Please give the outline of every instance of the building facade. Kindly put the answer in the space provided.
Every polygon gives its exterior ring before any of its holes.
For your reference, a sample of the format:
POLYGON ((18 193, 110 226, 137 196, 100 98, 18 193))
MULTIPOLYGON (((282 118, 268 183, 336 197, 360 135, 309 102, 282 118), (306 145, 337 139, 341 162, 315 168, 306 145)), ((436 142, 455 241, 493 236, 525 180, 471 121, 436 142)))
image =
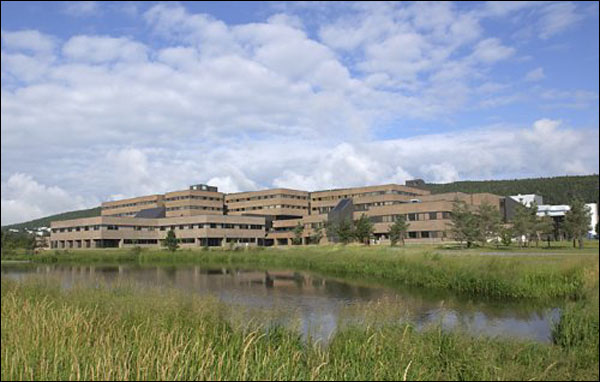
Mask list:
POLYGON ((388 230, 396 219, 403 216, 409 224, 407 242, 434 242, 448 239, 447 234, 454 201, 459 199, 474 208, 485 202, 494 206, 501 211, 505 211, 505 198, 487 193, 472 194, 460 193, 432 194, 427 190, 395 184, 326 190, 311 192, 282 188, 258 191, 225 194, 218 192, 217 188, 205 185, 196 185, 184 190, 102 203, 102 214, 98 217, 51 222, 51 248, 107 248, 134 246, 160 246, 169 229, 173 229, 181 245, 185 247, 204 246, 221 246, 231 243, 249 245, 292 245, 295 237, 294 230, 298 225, 302 226, 301 239, 295 244, 324 244, 336 240, 327 237, 325 227, 341 216, 358 220, 364 213, 374 225, 373 243, 389 243, 388 230))

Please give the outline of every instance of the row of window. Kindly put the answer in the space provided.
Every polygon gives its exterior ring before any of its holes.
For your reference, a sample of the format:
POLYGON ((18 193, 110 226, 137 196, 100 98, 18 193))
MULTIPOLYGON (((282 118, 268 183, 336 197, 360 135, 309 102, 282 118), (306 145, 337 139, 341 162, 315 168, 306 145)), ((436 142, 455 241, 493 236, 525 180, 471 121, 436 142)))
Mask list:
MULTIPOLYGON (((407 234, 407 238, 410 239, 416 239, 423 238, 421 239, 432 238, 442 238, 445 236, 443 231, 408 231, 407 234)), ((376 235, 375 234, 376 238, 381 238, 388 239, 388 235, 382 234, 384 235, 376 235)))
POLYGON ((199 210, 222 211, 222 208, 216 207, 199 206, 193 205, 187 205, 189 206, 184 206, 172 207, 166 208, 166 211, 189 210, 187 209, 199 210))
POLYGON ((124 244, 146 245, 153 244, 158 244, 158 240, 156 239, 124 239, 124 244))
POLYGON ((397 190, 383 190, 381 191, 376 191, 359 193, 343 195, 336 195, 324 197, 313 197, 311 201, 321 201, 336 200, 344 198, 356 198, 372 196, 389 195, 391 195, 418 196, 415 193, 397 190))
MULTIPOLYGON (((189 229, 217 228, 232 229, 249 229, 254 230, 263 229, 264 225, 234 224, 230 224, 222 223, 224 224, 212 223, 202 223, 200 224, 179 225, 165 226, 161 226, 159 229, 163 231, 170 229, 176 229, 180 230, 189 229)), ((121 228, 131 227, 136 231, 154 231, 157 227, 149 226, 128 226, 106 225, 94 225, 92 226, 57 228, 52 229, 53 233, 89 231, 106 230, 118 230, 121 228)))
POLYGON ((179 196, 166 198, 163 200, 168 201, 189 200, 189 199, 196 200, 203 200, 218 201, 222 201, 223 199, 221 198, 204 196, 194 195, 182 195, 184 196, 179 196))
POLYGON ((305 206, 283 205, 267 205, 265 206, 257 206, 244 208, 230 209, 229 211, 239 212, 240 211, 249 211, 267 209, 275 209, 279 208, 296 209, 306 210, 309 208, 305 206))
POLYGON ((376 216, 370 217, 371 222, 375 223, 386 222, 394 222, 402 217, 407 221, 421 221, 428 220, 447 219, 451 219, 451 212, 426 212, 424 213, 414 213, 402 214, 386 215, 376 216))
POLYGON ((225 223, 221 224, 215 223, 202 223, 200 224, 177 225, 165 226, 161 226, 160 229, 162 231, 170 230, 171 229, 175 230, 198 229, 210 228, 213 229, 244 229, 259 230, 264 228, 264 225, 233 224, 229 224, 225 223))
POLYGON ((156 201, 140 201, 142 202, 127 203, 115 205, 107 206, 103 206, 102 208, 107 210, 109 209, 113 209, 129 207, 133 207, 146 205, 155 204, 158 202, 156 201))
POLYGON ((263 195, 244 198, 230 199, 227 200, 227 202, 244 202, 249 201, 260 200, 280 198, 291 199, 308 200, 308 196, 304 196, 285 194, 272 194, 270 195, 263 195))

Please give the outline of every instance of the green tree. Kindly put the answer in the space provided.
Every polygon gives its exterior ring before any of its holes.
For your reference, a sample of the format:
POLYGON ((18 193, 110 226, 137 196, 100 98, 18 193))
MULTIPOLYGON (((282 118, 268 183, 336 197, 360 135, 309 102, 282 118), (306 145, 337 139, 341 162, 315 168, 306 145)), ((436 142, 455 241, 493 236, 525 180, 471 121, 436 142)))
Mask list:
POLYGON ((370 244, 370 239, 374 231, 374 227, 373 224, 368 217, 363 213, 360 218, 355 223, 354 232, 354 236, 358 242, 365 244, 370 244))
POLYGON ((470 248, 476 241, 480 240, 481 236, 478 217, 470 210, 464 201, 455 200, 453 204, 453 208, 451 216, 451 227, 450 231, 454 239, 461 243, 465 242, 467 244, 467 248, 470 248))
POLYGON ((565 215, 565 229, 573 241, 573 247, 576 247, 576 242, 580 243, 578 248, 583 249, 583 240, 589 229, 591 213, 584 203, 581 199, 576 199, 571 202, 570 209, 565 215))
POLYGON ((353 236, 354 238, 353 226, 352 222, 348 219, 344 219, 337 225, 336 230, 337 238, 338 236, 340 243, 347 244, 352 241, 353 236))
POLYGON ((498 237, 499 237, 502 224, 502 218, 498 209, 486 201, 479 205, 477 212, 478 218, 480 239, 484 245, 490 240, 494 241, 497 245, 499 244, 498 237))
POLYGON ((547 242, 547 246, 549 249, 552 236, 553 238, 555 228, 554 224, 554 220, 549 216, 542 216, 537 218, 535 229, 536 233, 536 247, 538 241, 540 241, 544 236, 547 242))
POLYGON ((532 217, 530 209, 521 204, 517 204, 515 211, 515 215, 513 219, 513 233, 517 236, 520 246, 524 246, 526 242, 528 242, 530 238, 531 234, 534 230, 535 221, 532 217))
POLYGON ((501 241, 504 246, 510 246, 512 242, 513 233, 513 229, 511 227, 507 226, 502 226, 500 229, 500 233, 501 241))
POLYGON ((313 229, 313 233, 310 236, 310 242, 313 244, 319 244, 323 237, 323 229, 320 223, 319 222, 317 228, 313 229))
POLYGON ((405 238, 409 227, 409 223, 407 223, 405 217, 402 215, 397 218, 392 226, 390 226, 388 233, 389 234, 391 246, 395 246, 399 240, 401 241, 403 246, 405 245, 405 238))
POLYGON ((179 247, 175 233, 173 229, 170 229, 167 234, 166 238, 163 242, 163 245, 166 246, 169 251, 174 252, 179 248, 179 247))
POLYGON ((304 231, 304 227, 299 221, 293 230, 294 237, 292 240, 293 244, 297 245, 302 244, 302 236, 304 231))

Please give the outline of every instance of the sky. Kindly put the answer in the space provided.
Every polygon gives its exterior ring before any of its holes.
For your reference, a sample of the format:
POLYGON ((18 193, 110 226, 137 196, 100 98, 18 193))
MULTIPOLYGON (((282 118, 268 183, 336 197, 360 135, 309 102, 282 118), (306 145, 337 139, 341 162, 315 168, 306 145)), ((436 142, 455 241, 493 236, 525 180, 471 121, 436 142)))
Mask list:
POLYGON ((558 2, 445 3, 305 2, 19 2, 1 2, 1 224, 6 225, 66 211, 97 206, 103 201, 182 189, 200 183, 218 186, 222 193, 282 187, 310 190, 394 183, 416 178, 438 183, 462 180, 505 179, 599 173, 599 30, 598 3, 558 2))

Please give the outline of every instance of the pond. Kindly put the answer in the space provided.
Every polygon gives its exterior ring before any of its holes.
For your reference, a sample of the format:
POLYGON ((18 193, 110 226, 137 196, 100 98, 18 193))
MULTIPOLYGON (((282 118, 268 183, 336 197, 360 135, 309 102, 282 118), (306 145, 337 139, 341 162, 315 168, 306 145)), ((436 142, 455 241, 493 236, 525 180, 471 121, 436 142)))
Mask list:
POLYGON ((418 329, 439 323, 444 330, 463 329, 472 334, 550 342, 551 324, 559 319, 558 303, 547 302, 541 305, 459 297, 453 294, 427 291, 370 281, 340 279, 304 272, 273 270, 262 271, 226 267, 220 268, 207 268, 199 266, 88 265, 46 265, 15 263, 1 263, 1 277, 22 280, 30 276, 59 278, 66 289, 75 283, 91 283, 104 282, 110 285, 122 281, 144 286, 175 288, 188 293, 214 296, 231 307, 264 312, 277 312, 273 319, 280 323, 298 325, 304 337, 311 336, 324 342, 343 324, 363 324, 371 312, 381 320, 403 321, 410 320, 418 329))

